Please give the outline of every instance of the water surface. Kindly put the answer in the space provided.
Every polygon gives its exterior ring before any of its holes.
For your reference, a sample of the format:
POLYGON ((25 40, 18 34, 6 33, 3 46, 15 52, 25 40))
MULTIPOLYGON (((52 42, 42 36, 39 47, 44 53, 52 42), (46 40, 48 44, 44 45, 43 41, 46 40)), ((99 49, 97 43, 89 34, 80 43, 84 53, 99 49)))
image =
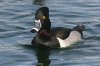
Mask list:
POLYGON ((0 0, 0 66, 99 66, 100 64, 100 40, 100 16, 100 0, 0 0), (47 48, 36 48, 31 46, 31 41, 36 34, 35 33, 31 33, 30 31, 34 24, 34 17, 36 10, 42 6, 46 6, 50 8, 50 18, 52 23, 52 27, 58 27, 56 26, 67 27, 72 28, 79 24, 83 24, 86 26, 86 30, 84 32, 84 40, 69 48, 61 49, 53 49, 51 50, 47 48), (46 49, 48 50, 45 50, 46 49))

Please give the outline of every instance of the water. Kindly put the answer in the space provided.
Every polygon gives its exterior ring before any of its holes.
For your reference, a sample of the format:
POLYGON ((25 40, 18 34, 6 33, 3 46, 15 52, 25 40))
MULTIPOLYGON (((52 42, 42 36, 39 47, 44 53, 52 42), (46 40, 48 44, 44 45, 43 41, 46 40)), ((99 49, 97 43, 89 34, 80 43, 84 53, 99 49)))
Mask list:
POLYGON ((100 17, 100 0, 0 0, 0 66, 100 66, 100 40, 100 17), (37 9, 42 6, 46 6, 50 8, 50 18, 52 23, 52 27, 62 26, 71 28, 77 25, 78 24, 83 24, 86 26, 86 30, 84 32, 84 40, 69 48, 61 49, 53 49, 51 50, 47 48, 36 48, 31 46, 31 41, 35 34, 30 32, 31 28, 33 28, 34 20, 34 15, 37 9), (48 50, 45 50, 46 49, 48 50))

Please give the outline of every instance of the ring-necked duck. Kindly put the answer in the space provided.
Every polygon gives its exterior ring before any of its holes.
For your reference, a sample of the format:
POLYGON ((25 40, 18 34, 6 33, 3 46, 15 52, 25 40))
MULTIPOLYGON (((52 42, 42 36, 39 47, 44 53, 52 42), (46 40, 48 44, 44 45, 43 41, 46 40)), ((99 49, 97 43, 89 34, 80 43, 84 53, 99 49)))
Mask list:
POLYGON ((85 28, 85 26, 83 25, 78 25, 72 29, 68 28, 59 27, 51 28, 51 23, 49 17, 49 11, 48 7, 42 7, 38 9, 35 15, 35 24, 36 26, 32 29, 35 30, 36 30, 37 34, 33 39, 31 43, 32 43, 33 46, 40 46, 40 45, 49 47, 54 48, 64 48, 69 46, 78 41, 82 40, 83 36, 83 33, 82 33, 85 28))

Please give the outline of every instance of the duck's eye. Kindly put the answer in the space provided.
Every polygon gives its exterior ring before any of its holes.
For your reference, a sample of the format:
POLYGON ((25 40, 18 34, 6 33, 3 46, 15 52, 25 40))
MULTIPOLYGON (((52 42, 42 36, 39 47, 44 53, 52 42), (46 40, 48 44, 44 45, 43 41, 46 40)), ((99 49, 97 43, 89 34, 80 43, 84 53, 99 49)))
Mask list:
POLYGON ((44 17, 43 15, 43 19, 46 19, 45 15, 44 17))

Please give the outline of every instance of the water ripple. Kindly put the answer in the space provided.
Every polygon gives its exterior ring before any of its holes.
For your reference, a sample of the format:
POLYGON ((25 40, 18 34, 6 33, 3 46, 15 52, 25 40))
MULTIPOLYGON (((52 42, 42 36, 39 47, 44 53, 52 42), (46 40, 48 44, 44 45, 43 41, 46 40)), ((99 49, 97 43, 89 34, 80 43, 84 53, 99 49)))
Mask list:
POLYGON ((100 24, 100 0, 59 0, 0 0, 0 66, 24 66, 37 66, 42 63, 43 64, 44 64, 47 66, 56 66, 54 65, 61 66, 99 66, 100 64, 100 56, 99 58, 100 51, 99 53, 100 47, 99 41, 100 39, 100 30, 99 32, 100 24), (79 24, 83 24, 86 26, 86 30, 84 32, 84 40, 81 42, 75 44, 77 45, 64 49, 53 49, 49 51, 51 52, 47 51, 38 49, 37 50, 32 48, 35 48, 30 45, 31 43, 32 38, 37 34, 35 33, 30 33, 31 28, 33 27, 34 17, 36 11, 39 7, 43 7, 41 6, 46 6, 50 8, 50 18, 52 23, 52 27, 57 27, 59 26, 64 27, 68 27, 72 28, 79 24))

